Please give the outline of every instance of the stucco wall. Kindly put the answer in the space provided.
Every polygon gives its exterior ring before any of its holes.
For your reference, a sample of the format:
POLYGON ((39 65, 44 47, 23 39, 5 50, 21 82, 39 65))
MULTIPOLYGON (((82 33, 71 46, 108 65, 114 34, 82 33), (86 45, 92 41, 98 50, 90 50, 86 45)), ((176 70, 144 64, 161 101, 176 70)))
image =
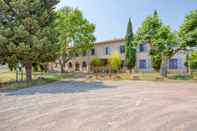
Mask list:
MULTIPOLYGON (((79 55, 79 56, 72 59, 70 61, 66 63, 65 68, 65 70, 70 71, 75 71, 75 64, 77 64, 77 62, 80 66, 80 70, 87 71, 91 70, 90 69, 90 62, 93 56, 94 58, 95 56, 101 59, 106 59, 110 56, 109 55, 105 55, 105 48, 108 47, 110 48, 110 53, 117 52, 121 53, 120 52, 120 47, 121 45, 125 45, 125 42, 123 41, 113 41, 115 42, 105 43, 95 44, 95 55, 91 55, 91 51, 87 51, 86 56, 79 55), (82 63, 85 62, 86 62, 87 66, 87 68, 85 69, 82 68, 82 63), (68 66, 69 62, 73 64, 73 68, 68 68, 68 66)), ((136 71, 142 71, 146 72, 153 71, 153 69, 151 63, 151 58, 149 54, 150 50, 150 48, 149 44, 145 43, 144 42, 146 50, 142 52, 140 52, 139 47, 139 43, 138 46, 136 48, 136 68, 135 66, 136 71), (144 69, 140 69, 139 66, 139 61, 142 60, 146 60, 146 68, 144 69)), ((178 69, 174 70, 172 70, 168 69, 168 70, 174 72, 172 71, 176 71, 185 72, 186 71, 186 67, 184 66, 185 60, 185 56, 184 52, 180 52, 178 53, 172 57, 178 59, 178 69)), ((119 54, 121 55, 121 59, 124 60, 125 58, 125 54, 119 54)), ((59 68, 59 66, 55 67, 58 68, 59 68)), ((168 64, 169 66, 169 63, 168 64)))

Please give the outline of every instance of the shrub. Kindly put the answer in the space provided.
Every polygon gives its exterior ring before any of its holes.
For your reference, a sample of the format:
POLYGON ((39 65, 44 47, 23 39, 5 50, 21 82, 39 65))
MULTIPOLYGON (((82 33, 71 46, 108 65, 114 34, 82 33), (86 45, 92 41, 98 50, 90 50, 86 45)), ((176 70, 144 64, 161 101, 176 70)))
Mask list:
POLYGON ((91 66, 95 69, 97 70, 99 66, 100 67, 102 64, 102 63, 100 59, 96 57, 93 57, 90 62, 91 66))
POLYGON ((111 69, 115 71, 119 70, 121 65, 121 57, 119 53, 117 52, 113 52, 110 56, 108 60, 108 63, 111 69))

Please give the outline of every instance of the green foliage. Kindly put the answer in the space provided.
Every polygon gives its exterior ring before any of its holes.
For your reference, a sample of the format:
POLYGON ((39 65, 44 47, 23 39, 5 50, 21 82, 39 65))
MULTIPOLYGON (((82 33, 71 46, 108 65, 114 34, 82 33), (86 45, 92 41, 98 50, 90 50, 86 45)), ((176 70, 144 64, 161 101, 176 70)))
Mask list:
POLYGON ((197 45, 197 10, 194 10, 190 12, 185 18, 183 23, 180 28, 179 33, 179 35, 181 39, 182 48, 192 47, 196 47, 197 45))
POLYGON ((193 51, 195 52, 192 52, 191 57, 190 55, 189 60, 191 63, 191 68, 193 69, 197 69, 197 51, 193 51))
MULTIPOLYGON (((175 33, 171 31, 170 27, 163 24, 159 17, 158 12, 157 14, 156 10, 152 16, 148 16, 144 21, 142 25, 139 29, 136 35, 136 38, 135 38, 138 43, 144 42, 148 42, 151 48, 150 55, 151 55, 152 65, 155 70, 158 71, 160 70, 162 64, 162 60, 163 61, 165 61, 164 57, 165 57, 169 58, 173 56, 176 51, 175 51, 179 46, 177 42, 177 38, 175 33)), ((163 62, 163 63, 167 63, 165 62, 163 62)), ((165 68, 167 68, 166 66, 165 68)))
POLYGON ((178 80, 191 80, 192 78, 192 76, 179 74, 177 75, 173 75, 168 77, 169 79, 178 80))
POLYGON ((102 65, 102 63, 100 59, 96 57, 93 57, 90 62, 91 64, 91 66, 96 67, 98 67, 102 65))
POLYGON ((56 59, 58 50, 57 37, 56 32, 51 28, 55 18, 54 11, 54 7, 58 2, 58 0, 16 0, 12 1, 8 0, 0 0, 0 10, 1 14, 0 25, 0 63, 8 63, 10 68, 15 67, 17 63, 21 63, 26 66, 27 64, 29 69, 25 71, 28 73, 28 80, 31 80, 31 69, 32 63, 46 63, 56 59))
POLYGON ((157 71, 160 69, 162 60, 161 59, 161 50, 164 49, 160 47, 164 45, 155 42, 159 42, 155 40, 159 37, 159 31, 161 31, 162 23, 156 10, 152 16, 151 16, 146 17, 142 25, 138 30, 136 34, 135 39, 136 43, 148 43, 150 45, 151 49, 150 53, 151 57, 151 60, 153 68, 157 71))
POLYGON ((166 56, 170 58, 170 57, 174 55, 174 49, 176 49, 178 45, 175 33, 171 32, 171 30, 169 26, 163 25, 158 29, 158 31, 156 35, 155 34, 154 45, 152 49, 156 51, 158 53, 162 53, 166 56))
POLYGON ((127 31, 125 39, 126 39, 125 54, 125 62, 127 66, 127 68, 131 70, 131 69, 135 67, 136 59, 136 51, 134 42, 132 26, 131 20, 130 18, 128 23, 127 30, 127 31))
POLYGON ((161 60, 161 55, 159 54, 153 54, 151 58, 152 67, 157 71, 159 71, 161 66, 162 58, 161 60))
POLYGON ((188 67, 190 61, 190 68, 194 70, 196 70, 197 68, 197 51, 194 51, 190 54, 192 55, 188 55, 187 53, 186 59, 185 66, 188 67))
POLYGON ((155 10, 154 15, 146 17, 143 23, 142 24, 142 25, 138 30, 136 34, 135 39, 137 42, 138 43, 148 42, 150 44, 155 44, 151 42, 155 39, 155 37, 156 35, 162 24, 162 23, 158 15, 157 10, 156 12, 155 10))
POLYGON ((119 53, 117 52, 113 52, 110 56, 108 62, 108 63, 111 68, 111 69, 116 71, 119 70, 119 69, 121 65, 121 57, 119 53))
POLYGON ((95 29, 95 25, 91 23, 85 18, 84 17, 82 13, 79 9, 75 8, 68 7, 64 7, 64 8, 56 12, 57 20, 56 18, 55 25, 55 29, 58 33, 58 42, 60 45, 61 46, 60 53, 62 57, 63 61, 67 61, 77 54, 79 54, 93 47, 93 46, 95 39, 94 33, 95 29))

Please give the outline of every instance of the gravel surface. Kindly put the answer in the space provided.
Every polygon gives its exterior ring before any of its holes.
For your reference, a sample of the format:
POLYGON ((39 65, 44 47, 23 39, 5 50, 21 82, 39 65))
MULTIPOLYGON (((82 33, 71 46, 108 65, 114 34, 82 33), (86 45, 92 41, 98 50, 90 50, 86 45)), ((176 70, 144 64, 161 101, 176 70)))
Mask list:
POLYGON ((181 82, 172 83, 162 82, 140 81, 99 81, 90 83, 86 83, 77 81, 61 81, 56 83, 19 90, 14 92, 0 93, 0 131, 197 131, 197 83, 181 82))

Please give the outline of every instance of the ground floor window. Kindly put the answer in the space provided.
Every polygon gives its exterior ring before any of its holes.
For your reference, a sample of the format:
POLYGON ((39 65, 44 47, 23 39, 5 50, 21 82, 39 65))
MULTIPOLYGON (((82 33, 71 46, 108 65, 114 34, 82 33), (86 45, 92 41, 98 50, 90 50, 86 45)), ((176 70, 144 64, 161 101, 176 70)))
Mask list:
POLYGON ((143 60, 139 60, 139 68, 142 69, 146 69, 147 63, 146 65, 146 60, 144 58, 143 60))
POLYGON ((178 67, 178 60, 174 58, 175 59, 170 59, 169 62, 169 69, 177 69, 178 67))

